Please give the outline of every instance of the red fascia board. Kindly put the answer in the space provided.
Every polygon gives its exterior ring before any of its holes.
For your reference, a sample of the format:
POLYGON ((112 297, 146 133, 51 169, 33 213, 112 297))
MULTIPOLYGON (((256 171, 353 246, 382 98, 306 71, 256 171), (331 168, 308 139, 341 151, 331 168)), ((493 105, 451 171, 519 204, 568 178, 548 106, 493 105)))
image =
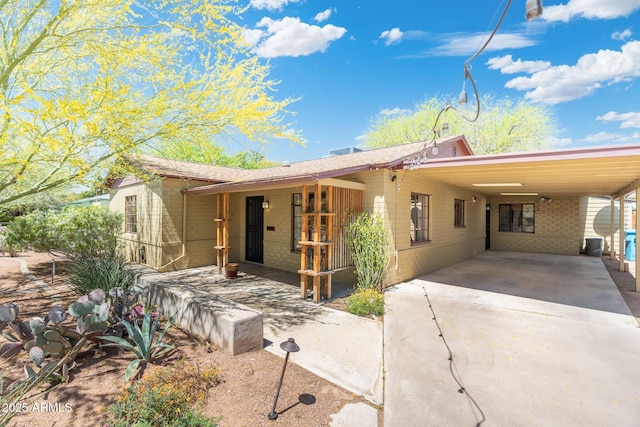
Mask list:
POLYGON ((426 162, 420 167, 458 166, 500 164, 529 162, 556 161, 605 158, 633 156, 640 156, 640 146, 617 146, 613 147, 584 148, 571 150, 563 150, 500 154, 433 159, 426 162))

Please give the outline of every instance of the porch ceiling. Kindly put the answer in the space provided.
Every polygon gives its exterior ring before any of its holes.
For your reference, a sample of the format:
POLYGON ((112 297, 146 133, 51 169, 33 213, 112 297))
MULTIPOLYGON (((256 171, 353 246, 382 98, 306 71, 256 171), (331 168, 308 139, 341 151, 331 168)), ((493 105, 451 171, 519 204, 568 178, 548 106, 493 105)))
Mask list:
POLYGON ((435 179, 490 196, 500 196, 501 192, 522 193, 536 193, 540 196, 619 196, 635 190, 636 186, 640 185, 640 146, 623 146, 592 149, 485 156, 431 160, 416 171, 428 179, 435 179), (519 183, 523 186, 476 186, 473 184, 494 184, 496 183, 519 183))

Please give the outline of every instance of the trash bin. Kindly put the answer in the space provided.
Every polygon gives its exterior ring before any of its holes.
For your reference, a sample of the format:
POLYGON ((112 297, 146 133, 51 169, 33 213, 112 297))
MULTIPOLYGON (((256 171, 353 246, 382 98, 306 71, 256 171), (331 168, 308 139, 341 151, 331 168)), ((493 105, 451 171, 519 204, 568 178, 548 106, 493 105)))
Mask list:
POLYGON ((585 251, 587 256, 600 257, 602 254, 602 244, 603 238, 587 238, 586 241, 585 251))
POLYGON ((635 261, 636 253, 636 230, 625 230, 625 259, 631 261, 635 261))

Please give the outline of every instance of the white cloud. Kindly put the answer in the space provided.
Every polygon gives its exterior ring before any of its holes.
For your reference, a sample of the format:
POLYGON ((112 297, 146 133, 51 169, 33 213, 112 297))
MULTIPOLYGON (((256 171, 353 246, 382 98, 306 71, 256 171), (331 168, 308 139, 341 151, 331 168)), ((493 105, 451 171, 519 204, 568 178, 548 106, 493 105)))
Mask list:
POLYGON ((544 70, 551 67, 551 63, 547 61, 523 61, 520 59, 513 61, 512 55, 504 55, 506 56, 490 58, 487 62, 490 69, 498 69, 503 74, 511 74, 524 72, 529 74, 544 70))
POLYGON ((551 105, 578 99, 588 95, 602 87, 603 83, 612 84, 623 81, 627 81, 640 76, 640 41, 631 41, 622 46, 621 51, 601 50, 597 53, 584 55, 572 66, 566 65, 552 66, 543 70, 532 73, 530 77, 517 77, 507 82, 504 87, 520 90, 527 91, 525 98, 551 105))
POLYGON ((640 128, 640 112, 617 113, 616 111, 611 111, 603 115, 595 118, 598 120, 609 122, 621 122, 620 128, 640 128))
POLYGON ((330 9, 326 9, 326 10, 317 14, 316 15, 313 19, 317 22, 323 22, 329 19, 329 18, 333 12, 337 12, 335 8, 331 9, 330 7, 330 9))
POLYGON ((403 37, 403 32, 397 27, 390 30, 383 31, 379 37, 379 38, 384 40, 385 46, 390 46, 388 45, 399 43, 403 37))
POLYGON ((623 136, 613 133, 603 131, 595 134, 588 135, 580 140, 581 142, 594 143, 600 144, 604 142, 610 142, 620 141, 623 136))
POLYGON ((301 22, 299 18, 286 17, 280 20, 275 20, 265 17, 256 24, 257 29, 250 29, 245 31, 245 40, 252 45, 255 53, 260 56, 269 58, 285 56, 295 57, 309 55, 313 53, 326 51, 330 43, 341 38, 346 33, 347 29, 331 25, 326 25, 322 27, 301 22))
POLYGON ((617 40, 625 40, 632 36, 633 34, 629 27, 623 31, 621 32, 614 32, 611 36, 612 39, 617 40))
MULTIPOLYGON (((445 36, 445 42, 440 46, 435 49, 429 54, 443 56, 466 56, 474 54, 486 41, 489 33, 475 33, 471 34, 453 34, 445 36)), ((533 46, 538 43, 525 35, 516 33, 500 33, 495 35, 485 50, 485 52, 507 49, 515 49, 533 46)))
POLYGON ((550 147, 559 148, 567 147, 573 144, 573 140, 570 138, 563 138, 551 137, 546 141, 550 147))
POLYGON ((599 133, 587 135, 585 138, 578 140, 579 143, 591 143, 596 145, 611 144, 625 144, 632 143, 637 144, 640 139, 640 133, 624 134, 613 133, 605 132, 599 132, 599 133))
POLYGON ((407 109, 402 109, 398 107, 396 107, 392 109, 385 109, 381 110, 379 114, 384 115, 391 116, 400 115, 411 112, 411 110, 407 109))
POLYGON ((640 0, 569 0, 568 4, 547 6, 544 9, 542 17, 547 21, 553 22, 558 21, 567 22, 573 18, 600 19, 611 19, 628 16, 636 10, 640 8, 640 0))
POLYGON ((253 8, 258 9, 265 9, 273 11, 274 10, 282 10, 284 6, 285 6, 289 3, 296 3, 300 0, 251 0, 250 4, 253 8))

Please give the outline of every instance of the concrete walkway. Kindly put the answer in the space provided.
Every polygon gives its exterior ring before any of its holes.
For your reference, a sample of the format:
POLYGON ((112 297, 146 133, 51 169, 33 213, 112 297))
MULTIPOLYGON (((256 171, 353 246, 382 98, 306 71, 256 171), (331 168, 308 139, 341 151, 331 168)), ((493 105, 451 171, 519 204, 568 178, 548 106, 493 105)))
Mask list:
MULTIPOLYGON (((357 316, 341 311, 328 308, 308 300, 301 299, 298 286, 290 286, 286 282, 292 282, 293 273, 287 273, 263 267, 258 267, 242 264, 240 277, 233 279, 227 279, 218 273, 215 267, 203 267, 167 273, 146 273, 141 280, 147 284, 154 283, 177 289, 181 287, 199 295, 208 295, 212 298, 232 301, 263 313, 263 337, 266 350, 284 357, 285 353, 280 348, 280 343, 291 337, 295 339, 301 350, 290 357, 291 361, 349 391, 364 397, 375 405, 383 404, 382 371, 382 322, 357 316)), ((341 295, 344 290, 338 283, 335 294, 341 295)))
POLYGON ((489 252, 392 288, 386 294, 387 311, 384 324, 385 400, 385 426, 473 426, 477 425, 594 426, 637 426, 640 419, 640 330, 599 258, 501 252, 489 252))

